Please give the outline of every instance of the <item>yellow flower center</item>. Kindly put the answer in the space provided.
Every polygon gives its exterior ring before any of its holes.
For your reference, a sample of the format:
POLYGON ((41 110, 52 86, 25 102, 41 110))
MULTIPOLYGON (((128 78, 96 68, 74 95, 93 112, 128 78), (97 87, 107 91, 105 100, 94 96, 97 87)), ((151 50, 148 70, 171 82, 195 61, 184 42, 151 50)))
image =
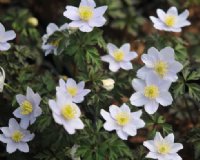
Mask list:
POLYGON ((165 24, 170 27, 174 26, 175 25, 176 17, 172 15, 167 15, 169 16, 166 16, 165 20, 165 24))
POLYGON ((78 95, 77 94, 78 91, 76 87, 67 87, 67 92, 72 96, 78 95))
POLYGON ((158 97, 159 95, 159 90, 157 86, 153 85, 148 85, 150 86, 145 87, 144 94, 147 98, 152 99, 154 99, 158 97))
POLYGON ((24 135, 21 133, 23 132, 21 132, 17 130, 17 131, 14 132, 11 137, 12 140, 17 143, 18 142, 19 142, 23 139, 24 135))
POLYGON ((77 113, 77 112, 75 107, 69 104, 65 105, 61 110, 61 113, 63 117, 67 120, 69 120, 74 119, 77 113))
POLYGON ((166 62, 160 61, 155 64, 154 69, 156 72, 160 77, 164 77, 168 71, 168 66, 166 62))
POLYGON ((162 154, 166 154, 170 152, 170 148, 169 144, 165 143, 160 143, 162 144, 158 144, 157 149, 158 153, 162 154))
POLYGON ((86 6, 83 6, 79 7, 79 14, 80 18, 84 21, 89 21, 93 16, 93 9, 90 7, 86 6))
POLYGON ((51 41, 49 44, 55 47, 58 47, 60 40, 53 40, 55 41, 51 41))
POLYGON ((21 113, 22 115, 26 115, 30 114, 33 110, 33 106, 32 105, 29 101, 25 100, 21 105, 20 109, 21 107, 21 113))
POLYGON ((114 52, 113 55, 115 60, 119 62, 123 60, 124 58, 124 52, 120 50, 118 50, 114 52))
POLYGON ((130 115, 129 114, 124 112, 121 112, 117 114, 115 118, 116 118, 117 124, 123 126, 129 123, 130 119, 130 115))

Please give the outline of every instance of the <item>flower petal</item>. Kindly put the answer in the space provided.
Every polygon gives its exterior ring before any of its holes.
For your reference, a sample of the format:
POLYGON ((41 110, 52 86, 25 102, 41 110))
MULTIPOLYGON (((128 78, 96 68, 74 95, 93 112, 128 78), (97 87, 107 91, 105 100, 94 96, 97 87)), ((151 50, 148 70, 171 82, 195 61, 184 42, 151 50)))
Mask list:
POLYGON ((158 109, 159 104, 154 100, 149 101, 146 105, 145 103, 145 110, 148 114, 152 114, 156 112, 158 109))

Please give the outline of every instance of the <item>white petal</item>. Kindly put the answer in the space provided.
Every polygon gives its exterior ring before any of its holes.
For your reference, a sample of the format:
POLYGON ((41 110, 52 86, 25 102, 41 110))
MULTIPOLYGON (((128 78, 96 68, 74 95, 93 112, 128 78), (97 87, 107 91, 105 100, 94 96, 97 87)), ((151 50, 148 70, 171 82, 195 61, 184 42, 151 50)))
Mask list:
POLYGON ((78 90, 83 90, 85 86, 85 83, 86 82, 82 81, 77 84, 78 88, 78 90))
POLYGON ((104 129, 108 131, 111 131, 120 129, 119 125, 117 125, 117 124, 111 117, 110 120, 106 121, 104 124, 104 129))
POLYGON ((107 121, 111 120, 111 116, 110 116, 109 112, 108 112, 103 109, 101 109, 100 113, 103 118, 107 121))
MULTIPOLYGON (((158 153, 150 152, 149 152, 146 157, 147 158, 149 158, 161 160, 162 159, 158 159, 158 153)), ((163 158, 162 160, 164 160, 163 158)))
POLYGON ((30 123, 28 118, 23 118, 22 120, 21 118, 20 125, 23 129, 27 129, 30 123))
POLYGON ((27 143, 18 143, 18 149, 21 151, 26 153, 29 152, 29 147, 27 143))
POLYGON ((120 68, 120 64, 116 62, 113 60, 113 62, 110 62, 109 67, 109 69, 113 72, 117 72, 120 68))
POLYGON ((157 14, 160 20, 161 19, 164 23, 166 14, 162 9, 157 9, 157 14))
POLYGON ((158 98, 156 98, 156 101, 162 105, 163 106, 167 106, 172 104, 173 99, 171 95, 167 90, 166 92, 162 92, 160 93, 158 98))
POLYGON ((182 12, 179 16, 180 19, 185 19, 189 16, 189 12, 186 8, 186 10, 182 12))
POLYGON ((183 145, 180 143, 174 143, 171 148, 170 153, 175 153, 182 149, 183 149, 183 145))
POLYGON ((28 142, 32 140, 34 140, 32 139, 36 136, 34 134, 30 134, 30 133, 26 135, 25 136, 22 141, 24 142, 28 142))
POLYGON ((75 80, 71 78, 68 78, 66 84, 67 87, 77 87, 77 84, 75 80))
POLYGON ((72 124, 75 128, 76 129, 83 129, 84 127, 84 125, 80 118, 78 118, 73 120, 70 122, 74 124, 72 124))
POLYGON ((133 69, 132 63, 130 62, 129 62, 123 61, 125 62, 120 62, 120 67, 124 69, 124 70, 128 70, 133 69))
POLYGON ((174 134, 172 133, 168 135, 164 138, 167 142, 174 143, 174 134))
POLYGON ((133 119, 132 121, 132 125, 134 125, 136 129, 139 129, 144 127, 145 126, 145 122, 143 120, 139 119, 133 119))
POLYGON ((137 72, 137 75, 136 76, 141 79, 145 80, 147 75, 147 73, 149 73, 153 72, 152 69, 148 68, 144 66, 145 67, 140 68, 137 72))
POLYGON ((75 28, 79 27, 78 28, 86 24, 86 22, 80 21, 82 20, 78 21, 80 20, 76 21, 71 21, 73 22, 69 23, 69 27, 75 28))
POLYGON ((129 135, 121 130, 118 130, 116 131, 118 136, 123 140, 127 140, 128 136, 129 135))
POLYGON ((6 137, 10 137, 12 134, 9 128, 7 127, 1 127, 0 129, 6 137))
POLYGON ((131 112, 129 106, 124 103, 123 103, 120 108, 121 111, 123 112, 130 113, 131 112))
POLYGON ((3 51, 8 51, 6 50, 10 49, 11 45, 10 44, 5 42, 6 43, 1 43, 0 41, 0 50, 3 51))
POLYGON ((109 105, 109 109, 110 115, 113 116, 111 117, 115 119, 116 115, 121 112, 120 108, 119 107, 115 105, 111 105, 110 107, 109 105))
POLYGON ((138 58, 138 54, 135 52, 127 52, 129 53, 125 54, 124 61, 130 61, 136 58, 137 56, 138 58))
POLYGON ((150 48, 149 48, 147 52, 149 54, 143 54, 141 58, 142 58, 142 60, 145 64, 147 67, 152 68, 154 67, 155 62, 157 62, 159 58, 159 56, 158 58, 159 52, 156 48, 152 47, 150 48))
POLYGON ((175 73, 179 72, 183 69, 183 65, 180 63, 176 61, 175 61, 171 63, 169 63, 169 68, 170 72, 174 72, 175 73))
POLYGON ((102 26, 106 23, 106 19, 104 17, 94 18, 96 17, 92 18, 88 23, 89 23, 89 26, 94 27, 101 27, 102 26))
POLYGON ((159 104, 154 100, 149 101, 146 105, 145 103, 145 110, 148 114, 152 114, 156 112, 158 108, 159 104))
POLYGON ((12 140, 11 139, 6 137, 2 134, 0 134, 0 141, 4 143, 10 143, 12 140))
POLYGON ((173 154, 168 154, 166 158, 166 160, 182 160, 182 158, 176 153, 171 153, 173 154))
POLYGON ((130 52, 130 44, 128 43, 123 44, 120 48, 120 50, 121 50, 126 54, 130 52))
POLYGON ((18 130, 20 128, 19 123, 15 120, 17 119, 11 118, 9 120, 9 128, 11 132, 15 130, 18 130))
POLYGON ((167 12, 168 15, 171 15, 178 16, 178 12, 176 7, 170 7, 167 12))
MULTIPOLYGON (((172 83, 169 79, 165 80, 160 79, 158 83, 160 93, 162 91, 168 91, 172 83)), ((170 76, 168 75, 170 74, 166 75, 166 78, 170 76)), ((164 76, 164 78, 165 78, 165 77, 164 76)))
POLYGON ((130 101, 132 105, 137 106, 141 106, 145 105, 148 101, 148 100, 141 92, 137 92, 131 95, 133 96, 130 97, 130 101))
POLYGON ((156 148, 153 140, 147 140, 149 141, 145 141, 144 140, 143 145, 148 148, 151 152, 155 152, 158 150, 156 148))
POLYGON ((158 143, 162 141, 163 139, 162 134, 161 136, 160 132, 156 132, 156 134, 154 138, 155 143, 158 143))
POLYGON ((102 56, 101 59, 102 61, 107 62, 113 62, 114 61, 112 56, 108 55, 104 55, 106 56, 102 56))
POLYGON ((145 82, 143 80, 135 78, 135 79, 132 80, 132 85, 135 91, 143 91, 145 87, 145 82))
POLYGON ((94 16, 92 16, 96 18, 97 17, 103 16, 103 15, 107 9, 109 7, 105 6, 100 6, 102 7, 98 7, 94 9, 94 16))
POLYGON ((71 126, 68 125, 68 123, 64 123, 64 129, 70 134, 74 134, 75 132, 75 128, 71 126))
POLYGON ((61 116, 62 115, 58 115, 54 113, 53 113, 53 117, 56 123, 57 123, 61 125, 62 125, 64 120, 63 119, 61 116))
POLYGON ((4 34, 5 38, 4 36, 5 42, 9 40, 13 40, 16 36, 16 33, 14 31, 10 30, 10 31, 5 32, 5 36, 4 34))
POLYGON ((131 115, 133 119, 140 119, 140 118, 142 114, 142 110, 139 110, 135 112, 131 112, 131 115))
POLYGON ((111 53, 113 53, 117 50, 119 49, 113 44, 112 43, 108 43, 107 46, 108 51, 110 55, 114 55, 111 53))
POLYGON ((96 4, 94 0, 81 0, 80 6, 87 6, 96 7, 96 4))
POLYGON ((123 131, 127 133, 128 135, 135 136, 137 133, 136 127, 132 124, 128 124, 130 125, 127 125, 123 127, 123 131))
POLYGON ((0 33, 4 33, 5 32, 5 28, 1 22, 0 24, 0 33))
POLYGON ((12 143, 8 143, 6 147, 6 151, 9 153, 12 153, 16 151, 17 147, 15 143, 11 142, 12 143))
POLYGON ((53 23, 50 23, 47 27, 47 34, 50 35, 52 34, 59 29, 57 25, 53 23))
POLYGON ((59 115, 60 114, 60 110, 55 101, 53 100, 49 100, 49 106, 52 111, 59 115))
POLYGON ((85 24, 80 27, 79 26, 80 31, 85 32, 90 32, 94 29, 93 28, 92 26, 88 26, 90 25, 86 23, 85 24))
POLYGON ((42 109, 40 107, 36 107, 34 111, 34 117, 37 117, 41 115, 42 113, 42 109))
POLYGON ((161 60, 169 62, 172 61, 174 61, 174 49, 170 47, 166 47, 161 50, 160 51, 159 56, 161 60))
POLYGON ((71 6, 66 6, 66 10, 67 9, 63 14, 63 15, 71 20, 80 20, 79 11, 77 7, 71 6))

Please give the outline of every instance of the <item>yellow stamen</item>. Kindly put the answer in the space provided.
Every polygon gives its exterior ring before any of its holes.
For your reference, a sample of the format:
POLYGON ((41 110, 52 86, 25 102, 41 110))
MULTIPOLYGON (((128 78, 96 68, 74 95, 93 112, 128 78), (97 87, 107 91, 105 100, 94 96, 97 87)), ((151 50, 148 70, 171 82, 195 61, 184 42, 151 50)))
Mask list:
POLYGON ((123 126, 129 123, 130 119, 130 115, 128 115, 128 114, 124 112, 121 112, 117 114, 115 118, 116 118, 117 123, 122 126, 123 126))
POLYGON ((156 63, 154 67, 155 72, 161 77, 164 77, 168 71, 168 66, 166 62, 160 61, 156 63))
POLYGON ((79 90, 75 87, 67 87, 67 92, 72 96, 76 96, 78 91, 79 90))
POLYGON ((147 98, 152 99, 154 99, 158 97, 159 95, 159 90, 157 86, 153 85, 148 85, 150 86, 145 87, 144 94, 147 98))
POLYGON ((21 133, 23 132, 21 132, 17 130, 17 131, 14 132, 11 137, 12 140, 17 143, 18 142, 19 142, 23 139, 24 135, 21 133))
POLYGON ((74 119, 77 113, 77 112, 75 107, 69 104, 65 105, 61 110, 61 113, 63 117, 67 120, 69 120, 74 119))
POLYGON ((93 9, 90 7, 86 6, 83 6, 79 7, 79 14, 80 18, 84 21, 88 21, 92 18, 94 13, 93 14, 93 9))
POLYGON ((58 47, 60 40, 53 40, 55 41, 51 41, 49 44, 55 47, 58 47))
POLYGON ((174 26, 175 25, 176 17, 172 15, 167 15, 169 16, 166 16, 165 20, 165 24, 170 27, 174 26))
POLYGON ((119 62, 123 60, 124 58, 124 52, 120 50, 116 50, 113 54, 115 60, 119 62))
POLYGON ((170 152, 170 148, 169 144, 165 143, 161 143, 157 145, 157 149, 158 153, 162 154, 166 154, 170 152))
POLYGON ((21 111, 22 116, 23 115, 27 115, 31 113, 32 113, 33 109, 33 107, 31 103, 29 101, 25 100, 21 105, 20 107, 21 111))

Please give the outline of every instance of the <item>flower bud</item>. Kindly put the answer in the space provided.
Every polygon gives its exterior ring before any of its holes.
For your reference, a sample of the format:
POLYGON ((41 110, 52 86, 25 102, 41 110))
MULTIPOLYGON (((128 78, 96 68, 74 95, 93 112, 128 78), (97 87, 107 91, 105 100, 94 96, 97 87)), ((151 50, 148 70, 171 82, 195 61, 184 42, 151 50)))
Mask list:
POLYGON ((114 87, 114 85, 115 81, 113 79, 109 78, 108 79, 102 80, 103 84, 103 89, 104 87, 107 91, 111 91, 114 87))
POLYGON ((29 17, 27 21, 28 23, 29 24, 34 27, 37 27, 39 22, 38 23, 38 19, 34 17, 30 17, 30 19, 29 17))
POLYGON ((5 79, 5 72, 3 68, 1 67, 0 66, 1 71, 0 69, 0 92, 3 92, 4 83, 5 79))

